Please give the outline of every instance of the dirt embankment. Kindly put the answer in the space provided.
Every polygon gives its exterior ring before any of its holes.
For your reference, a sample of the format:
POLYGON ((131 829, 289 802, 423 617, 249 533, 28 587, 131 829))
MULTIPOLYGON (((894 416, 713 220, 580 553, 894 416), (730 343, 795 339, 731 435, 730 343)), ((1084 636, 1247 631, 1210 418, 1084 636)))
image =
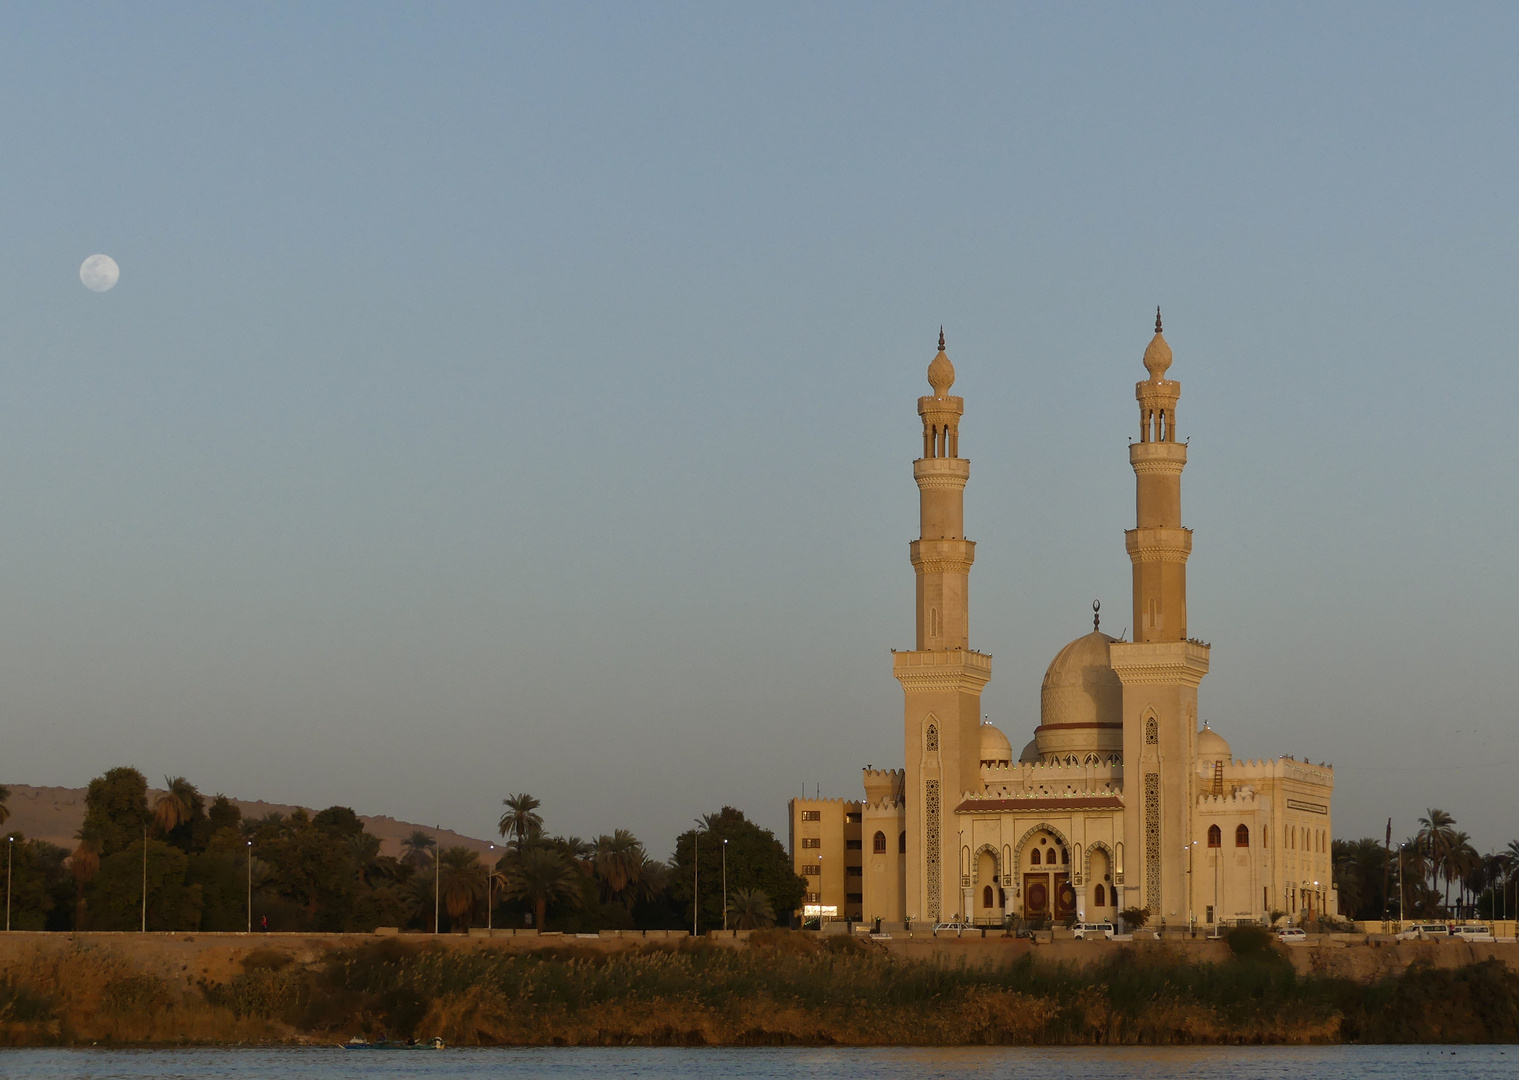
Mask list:
POLYGON ((420 935, 0 934, 0 1045, 103 1042, 120 1044, 334 1042, 356 1035, 445 1039, 456 1044, 575 1045, 886 1045, 1290 1043, 1353 1041, 1519 1041, 1519 946, 1456 943, 1296 946, 1189 941, 1130 944, 946 938, 871 942, 768 930, 746 938, 691 939, 683 935, 443 937, 420 935))

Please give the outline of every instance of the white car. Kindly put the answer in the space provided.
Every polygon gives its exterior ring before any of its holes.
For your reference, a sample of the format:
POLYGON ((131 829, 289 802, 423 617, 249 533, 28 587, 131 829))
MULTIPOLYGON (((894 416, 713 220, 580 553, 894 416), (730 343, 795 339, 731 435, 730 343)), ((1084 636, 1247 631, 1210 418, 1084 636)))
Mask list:
POLYGON ((1306 932, 1300 928, 1294 927, 1288 927, 1277 931, 1277 937, 1280 942, 1287 944, 1306 944, 1307 940, 1306 932))
POLYGON ((950 921, 935 924, 933 928, 934 933, 953 931, 958 932, 969 930, 973 929, 969 924, 961 922, 950 921))
POLYGON ((1115 929, 1112 923, 1106 922, 1077 922, 1072 928, 1075 940, 1097 939, 1112 940, 1115 935, 1115 929))
POLYGON ((1427 924, 1417 924, 1400 932, 1395 936, 1395 940, 1405 941, 1412 940, 1438 940, 1450 937, 1450 931, 1446 925, 1438 923, 1431 923, 1427 924))
POLYGON ((1472 942, 1493 942, 1495 939, 1490 927, 1482 924, 1467 924, 1454 927, 1449 934, 1454 939, 1472 942))

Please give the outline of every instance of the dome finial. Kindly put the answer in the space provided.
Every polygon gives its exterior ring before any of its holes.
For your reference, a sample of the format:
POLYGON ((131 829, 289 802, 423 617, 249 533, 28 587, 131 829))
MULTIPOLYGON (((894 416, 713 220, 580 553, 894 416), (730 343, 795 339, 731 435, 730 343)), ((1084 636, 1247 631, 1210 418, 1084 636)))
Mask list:
POLYGON ((954 369, 945 352, 943 328, 941 324, 939 339, 939 350, 928 367, 927 377, 936 398, 944 398, 955 379, 954 369))
POLYGON ((1162 335, 1161 308, 1157 306, 1155 334, 1145 351, 1143 359, 1144 366, 1149 370, 1151 382, 1164 382, 1165 374, 1172 362, 1172 350, 1162 335))
POLYGON ((1094 632, 1100 631, 1100 600, 1094 600, 1092 604, 1092 608, 1094 615, 1094 632))

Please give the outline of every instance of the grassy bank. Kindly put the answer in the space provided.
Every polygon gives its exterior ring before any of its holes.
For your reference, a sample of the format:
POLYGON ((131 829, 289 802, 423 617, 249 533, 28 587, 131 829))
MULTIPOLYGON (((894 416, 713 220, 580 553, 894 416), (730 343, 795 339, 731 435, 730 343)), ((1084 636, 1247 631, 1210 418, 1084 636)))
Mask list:
POLYGON ((1245 935, 1236 940, 1230 960, 1196 964, 1156 946, 1122 950, 1111 961, 1079 970, 1038 964, 1031 955, 1008 967, 976 968, 902 960, 846 938, 819 941, 771 931, 734 950, 697 943, 604 954, 565 949, 520 953, 496 949, 450 950, 391 939, 333 952, 307 965, 268 950, 251 954, 230 981, 178 986, 131 968, 106 946, 88 946, 37 957, 0 982, 0 1043, 17 1044, 338 1041, 354 1034, 442 1037, 452 1044, 585 1045, 852 1045, 1123 1044, 1519 1041, 1519 977, 1494 960, 1446 970, 1420 965, 1368 984, 1296 972, 1272 943, 1245 935))

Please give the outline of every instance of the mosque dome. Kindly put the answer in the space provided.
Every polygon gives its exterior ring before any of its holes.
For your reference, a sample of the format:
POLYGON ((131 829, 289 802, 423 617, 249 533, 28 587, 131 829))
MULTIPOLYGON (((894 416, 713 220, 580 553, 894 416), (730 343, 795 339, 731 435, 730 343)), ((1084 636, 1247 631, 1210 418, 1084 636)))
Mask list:
POLYGON ((1116 639, 1095 630, 1067 644, 1056 656, 1047 669, 1041 691, 1041 723, 1035 735, 1041 757, 1067 759, 1073 754, 1083 758, 1092 753, 1102 756, 1122 750, 1122 685, 1110 663, 1109 647, 1116 639))
POLYGON ((941 327, 939 338, 939 351, 928 367, 927 377, 935 396, 941 398, 946 396, 948 391, 955 381, 955 371, 945 351, 944 335, 941 327))
POLYGON ((1230 746, 1225 739, 1212 729, 1205 720, 1203 727, 1198 731, 1196 743, 1198 759, 1209 762, 1220 761, 1232 761, 1230 746))
POLYGON ((1040 761, 1041 757, 1037 738, 1028 742, 1022 751, 1018 760, 1022 763, 1035 763, 1040 761))
POLYGON ((1163 380, 1166 372, 1173 362, 1173 352, 1162 334, 1160 311, 1158 307, 1155 334, 1145 351, 1143 359, 1144 365, 1149 372, 1152 380, 1157 381, 1163 380))
POLYGON ((984 764, 989 762, 1004 765, 1010 764, 1012 760, 1012 752, 1009 740, 997 727, 989 723, 983 723, 980 727, 980 761, 984 764))

